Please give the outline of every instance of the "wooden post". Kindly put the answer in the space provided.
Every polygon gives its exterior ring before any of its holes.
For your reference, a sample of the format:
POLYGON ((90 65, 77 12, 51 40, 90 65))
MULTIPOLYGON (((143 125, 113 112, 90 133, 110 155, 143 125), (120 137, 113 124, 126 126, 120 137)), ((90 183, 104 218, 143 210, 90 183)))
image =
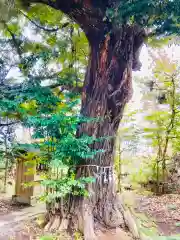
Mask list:
POLYGON ((20 157, 18 157, 17 162, 16 180, 15 187, 15 194, 12 198, 14 202, 19 203, 32 205, 33 203, 34 197, 33 195, 34 191, 34 187, 32 186, 25 186, 26 183, 33 183, 36 169, 36 165, 32 163, 29 163, 27 160, 20 157))

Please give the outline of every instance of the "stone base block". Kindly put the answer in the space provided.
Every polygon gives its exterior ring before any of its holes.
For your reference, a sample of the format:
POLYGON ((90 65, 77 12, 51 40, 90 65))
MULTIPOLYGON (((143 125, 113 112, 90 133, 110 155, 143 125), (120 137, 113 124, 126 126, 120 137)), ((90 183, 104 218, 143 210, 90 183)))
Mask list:
POLYGON ((37 203, 36 198, 33 196, 30 197, 17 195, 13 195, 12 198, 12 202, 15 204, 19 204, 17 203, 22 204, 33 206, 37 203))

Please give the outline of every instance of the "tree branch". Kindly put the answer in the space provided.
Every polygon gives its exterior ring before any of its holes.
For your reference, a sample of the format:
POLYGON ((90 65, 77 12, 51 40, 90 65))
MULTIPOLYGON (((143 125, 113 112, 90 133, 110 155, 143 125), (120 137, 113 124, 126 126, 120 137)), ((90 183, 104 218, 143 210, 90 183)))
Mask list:
MULTIPOLYGON (((65 90, 71 91, 75 93, 81 93, 82 91, 82 87, 78 86, 76 86, 76 87, 69 84, 68 86, 68 84, 66 85, 61 82, 57 82, 59 83, 56 83, 49 85, 43 87, 49 87, 47 88, 54 89, 60 87, 61 87, 63 92, 65 90)), ((18 92, 22 91, 22 84, 16 84, 13 86, 3 85, 4 88, 6 88, 6 90, 3 90, 3 93, 9 94, 10 91, 17 91, 15 92, 20 91, 18 92)))
POLYGON ((108 32, 109 28, 110 22, 105 22, 104 19, 106 12, 107 7, 109 6, 110 2, 116 2, 116 0, 110 1, 111 0, 95 1, 85 0, 81 1, 75 0, 50 0, 46 1, 40 0, 28 0, 29 4, 32 3, 43 3, 55 9, 60 10, 69 16, 69 18, 78 23, 83 30, 87 37, 90 42, 96 40, 96 42, 100 39, 104 38, 104 34, 108 32))
POLYGON ((33 20, 27 15, 22 11, 20 9, 20 13, 26 18, 34 25, 38 28, 45 31, 50 32, 56 32, 61 28, 56 27, 58 28, 48 28, 38 24, 37 22, 33 20))
POLYGON ((22 56, 22 52, 18 43, 16 39, 16 38, 15 34, 11 31, 7 24, 3 21, 3 23, 7 30, 11 36, 13 43, 16 48, 18 54, 21 60, 22 56))
POLYGON ((19 121, 14 121, 16 122, 4 123, 0 123, 0 127, 4 127, 9 126, 20 123, 19 121))
POLYGON ((83 87, 78 86, 74 87, 74 86, 63 85, 59 83, 55 84, 53 84, 46 87, 50 87, 48 88, 53 89, 60 87, 62 88, 62 91, 66 90, 76 93, 81 93, 83 88, 83 87))
POLYGON ((57 72, 51 75, 38 75, 34 76, 29 74, 29 78, 32 78, 34 80, 40 80, 38 81, 43 80, 52 79, 59 76, 57 75, 61 73, 62 72, 57 72))

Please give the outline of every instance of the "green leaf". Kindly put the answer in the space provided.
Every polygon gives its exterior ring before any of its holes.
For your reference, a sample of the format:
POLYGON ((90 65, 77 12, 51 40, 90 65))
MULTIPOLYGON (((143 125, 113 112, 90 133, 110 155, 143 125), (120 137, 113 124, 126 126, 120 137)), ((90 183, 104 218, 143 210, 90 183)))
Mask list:
POLYGON ((180 227, 180 222, 176 222, 175 225, 176 227, 180 227))
POLYGON ((43 236, 38 239, 40 240, 55 240, 55 238, 51 236, 43 236))
POLYGON ((171 210, 176 210, 177 208, 177 206, 173 204, 169 205, 168 204, 168 208, 171 210))

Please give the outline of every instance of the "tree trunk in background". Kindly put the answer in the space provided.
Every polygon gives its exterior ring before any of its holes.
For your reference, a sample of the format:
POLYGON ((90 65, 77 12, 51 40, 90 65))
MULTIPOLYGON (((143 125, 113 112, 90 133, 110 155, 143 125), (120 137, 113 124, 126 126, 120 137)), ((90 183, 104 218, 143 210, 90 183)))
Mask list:
MULTIPOLYGON (((82 176, 96 176, 96 183, 89 184, 88 189, 90 194, 90 198, 74 197, 72 195, 68 202, 67 211, 62 210, 58 203, 56 214, 59 213, 61 222, 60 229, 77 228, 83 232, 85 240, 91 240, 95 239, 94 226, 95 220, 111 227, 116 227, 123 224, 123 219, 120 207, 117 200, 113 175, 113 156, 115 144, 115 138, 124 109, 126 104, 132 96, 132 70, 139 68, 139 63, 138 58, 145 34, 143 29, 138 26, 121 25, 121 27, 113 26, 112 22, 104 22, 107 8, 113 6, 117 0, 106 0, 100 1, 86 0, 82 1, 78 0, 47 1, 49 5, 62 11, 79 24, 85 33, 89 41, 90 49, 89 63, 87 69, 82 96, 82 105, 81 114, 87 117, 101 117, 102 121, 94 123, 85 123, 79 126, 78 135, 85 134, 96 137, 94 138, 105 137, 103 141, 95 143, 91 149, 104 149, 105 152, 97 155, 94 160, 84 160, 84 166, 77 166, 77 177, 82 176), (109 136, 113 138, 106 138, 109 136)), ((53 220, 48 223, 51 228, 59 226, 59 219, 52 214, 53 220)))

